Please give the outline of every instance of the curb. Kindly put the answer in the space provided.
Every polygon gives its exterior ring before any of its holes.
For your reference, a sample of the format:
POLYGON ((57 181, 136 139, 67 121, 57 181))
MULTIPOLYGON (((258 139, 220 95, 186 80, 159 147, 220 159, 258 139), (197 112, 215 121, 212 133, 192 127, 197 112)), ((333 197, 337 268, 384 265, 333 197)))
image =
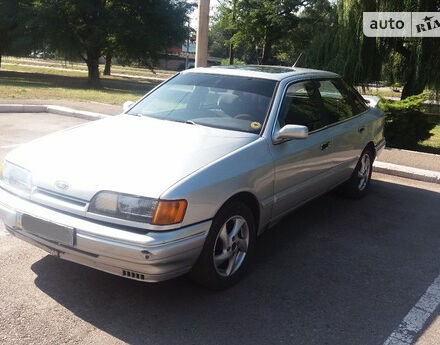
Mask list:
POLYGON ((373 164, 373 171, 380 173, 397 176, 420 181, 433 183, 440 184, 440 172, 438 172, 399 165, 377 161, 373 164))
POLYGON ((110 116, 104 114, 85 111, 81 111, 66 107, 61 106, 47 105, 33 105, 11 104, 0 104, 0 113, 48 113, 79 118, 87 120, 96 120, 104 118, 110 116))

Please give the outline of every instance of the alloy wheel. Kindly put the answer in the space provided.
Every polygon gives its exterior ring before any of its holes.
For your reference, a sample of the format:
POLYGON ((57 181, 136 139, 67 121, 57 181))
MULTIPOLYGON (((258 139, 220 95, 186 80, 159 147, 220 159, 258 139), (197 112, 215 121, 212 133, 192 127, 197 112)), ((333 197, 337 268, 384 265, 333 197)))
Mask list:
POLYGON ((358 175, 359 180, 358 187, 359 190, 362 191, 365 189, 368 183, 370 177, 371 169, 371 161, 370 156, 368 153, 364 153, 362 157, 360 162, 361 164, 359 168, 358 175))
POLYGON ((215 268, 218 274, 224 277, 230 276, 240 268, 246 256, 249 244, 249 227, 247 221, 241 216, 236 215, 230 218, 224 223, 219 232, 216 239, 213 252, 213 259, 215 268))

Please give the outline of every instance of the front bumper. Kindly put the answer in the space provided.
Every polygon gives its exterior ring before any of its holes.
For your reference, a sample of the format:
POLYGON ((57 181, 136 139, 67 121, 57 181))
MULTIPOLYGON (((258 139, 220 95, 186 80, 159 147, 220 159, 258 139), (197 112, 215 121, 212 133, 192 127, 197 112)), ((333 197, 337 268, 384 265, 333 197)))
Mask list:
POLYGON ((166 280, 188 272, 199 256, 211 224, 210 220, 176 230, 168 231, 147 231, 143 234, 128 231, 120 228, 101 224, 51 209, 18 197, 0 188, 0 218, 4 223, 6 228, 11 234, 63 259, 84 265, 116 275, 143 281, 154 282, 166 280), (22 229, 20 219, 22 214, 74 229, 75 237, 74 246, 69 246, 58 243, 48 238, 44 238, 22 229))

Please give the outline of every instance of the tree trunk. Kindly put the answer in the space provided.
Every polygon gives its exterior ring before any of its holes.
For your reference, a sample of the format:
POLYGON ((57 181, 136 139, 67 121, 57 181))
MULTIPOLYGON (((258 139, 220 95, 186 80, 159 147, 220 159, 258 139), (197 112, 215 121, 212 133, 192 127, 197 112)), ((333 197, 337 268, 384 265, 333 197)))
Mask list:
POLYGON ((424 81, 422 81, 416 77, 414 72, 412 72, 408 78, 402 90, 401 99, 402 100, 414 95, 420 94, 424 91, 426 84, 424 81))
POLYGON ((101 88, 100 78, 99 73, 99 55, 93 52, 87 54, 88 79, 88 83, 91 88, 101 88))
POLYGON ((260 64, 265 65, 269 63, 271 55, 272 48, 272 44, 271 42, 267 42, 264 44, 262 56, 260 64))
POLYGON ((105 66, 103 74, 108 76, 111 75, 112 56, 112 55, 113 54, 107 54, 105 60, 106 58, 105 66))
POLYGON ((405 99, 410 96, 419 94, 424 92, 427 83, 429 78, 429 74, 430 66, 432 66, 432 62, 431 60, 433 57, 432 53, 433 47, 433 42, 425 38, 421 40, 420 54, 416 51, 412 51, 409 59, 406 59, 407 66, 406 81, 402 91, 401 99, 405 99))
MULTIPOLYGON (((234 31, 231 35, 231 39, 232 38, 236 31, 235 29, 236 19, 236 6, 237 0, 233 0, 232 17, 232 22, 234 26, 234 31)), ((234 47, 232 43, 230 43, 229 50, 229 64, 232 65, 234 64, 234 47)))
POLYGON ((234 64, 234 48, 232 42, 229 47, 229 64, 232 65, 234 64))

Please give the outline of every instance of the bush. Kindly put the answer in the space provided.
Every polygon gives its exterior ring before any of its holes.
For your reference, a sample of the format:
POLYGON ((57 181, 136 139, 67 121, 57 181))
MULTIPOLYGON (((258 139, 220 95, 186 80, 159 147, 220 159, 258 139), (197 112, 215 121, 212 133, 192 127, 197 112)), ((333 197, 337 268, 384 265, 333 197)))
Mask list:
POLYGON ((427 94, 420 94, 398 101, 392 101, 381 98, 378 106, 386 113, 385 132, 385 136, 389 147, 413 150, 417 149, 419 141, 430 139, 431 135, 430 131, 434 126, 424 114, 421 110, 421 105, 427 98, 427 94))
MULTIPOLYGON (((246 64, 245 61, 243 61, 237 58, 235 58, 234 61, 234 65, 244 65, 246 64)), ((229 64, 229 58, 226 58, 222 60, 221 63, 222 66, 228 66, 229 64)))

